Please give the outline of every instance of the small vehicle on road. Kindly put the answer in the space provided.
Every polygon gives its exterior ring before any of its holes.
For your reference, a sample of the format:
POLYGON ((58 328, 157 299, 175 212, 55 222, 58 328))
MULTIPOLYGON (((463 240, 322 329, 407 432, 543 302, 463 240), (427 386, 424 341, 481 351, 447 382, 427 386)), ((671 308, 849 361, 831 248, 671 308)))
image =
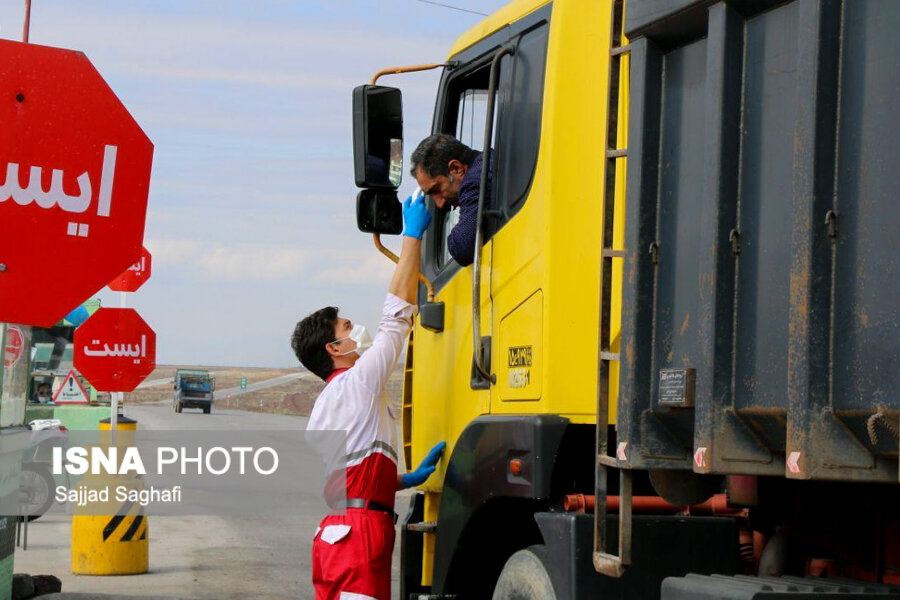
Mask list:
POLYGON ((210 414, 214 399, 215 385, 215 380, 207 370, 189 369, 177 369, 174 380, 174 389, 173 406, 176 413, 181 413, 184 408, 200 408, 206 414, 210 414))

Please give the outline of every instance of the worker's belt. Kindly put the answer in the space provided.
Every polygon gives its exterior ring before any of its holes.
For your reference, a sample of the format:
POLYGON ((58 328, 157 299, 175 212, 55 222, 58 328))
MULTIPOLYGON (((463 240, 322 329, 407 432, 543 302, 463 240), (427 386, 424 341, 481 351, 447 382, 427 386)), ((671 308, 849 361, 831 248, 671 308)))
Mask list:
POLYGON ((393 509, 385 505, 369 499, 359 498, 348 498, 346 501, 346 508, 352 508, 365 509, 385 512, 392 516, 395 524, 397 521, 397 515, 393 510, 393 509))

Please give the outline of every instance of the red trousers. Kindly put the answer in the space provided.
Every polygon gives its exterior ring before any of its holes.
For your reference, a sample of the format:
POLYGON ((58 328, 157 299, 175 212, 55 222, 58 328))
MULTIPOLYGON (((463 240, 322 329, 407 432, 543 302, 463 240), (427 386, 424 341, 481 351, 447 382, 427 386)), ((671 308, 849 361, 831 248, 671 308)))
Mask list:
POLYGON ((313 580, 317 600, 391 600, 391 564, 395 533, 392 515, 382 511, 348 508, 345 515, 328 515, 321 522, 313 542, 312 558, 313 580))

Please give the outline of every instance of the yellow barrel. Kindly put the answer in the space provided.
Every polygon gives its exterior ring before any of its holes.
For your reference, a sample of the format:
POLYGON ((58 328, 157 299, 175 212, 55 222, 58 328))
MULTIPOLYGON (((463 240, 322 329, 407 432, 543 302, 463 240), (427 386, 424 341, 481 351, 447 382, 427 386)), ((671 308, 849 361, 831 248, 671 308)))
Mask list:
MULTIPOLYGON (((138 502, 121 501, 116 498, 116 489, 122 487, 128 490, 144 488, 143 480, 140 476, 118 475, 99 475, 87 474, 79 484, 88 494, 92 489, 98 492, 107 491, 106 499, 100 504, 104 509, 108 507, 113 516, 101 516, 77 514, 73 515, 72 530, 72 573, 85 575, 122 575, 146 573, 149 568, 148 520, 143 507, 138 502)), ((135 431, 137 422, 127 418, 119 418, 117 430, 135 431)), ((110 431, 109 419, 100 422, 100 430, 110 431)), ((117 435, 117 445, 122 445, 126 441, 117 435)), ((91 506, 96 508, 98 503, 92 502, 91 506)))
MULTIPOLYGON (((119 416, 117 420, 117 431, 126 430, 136 430, 137 426, 137 421, 125 416, 119 416)), ((107 417, 99 422, 99 429, 102 431, 111 431, 111 418, 107 417)))
MULTIPOLYGON (((116 442, 117 446, 133 445, 135 440, 135 432, 137 428, 137 421, 133 419, 123 416, 118 416, 116 432, 126 431, 130 433, 116 435, 116 442)), ((111 432, 111 418, 105 418, 99 422, 99 430, 102 432, 111 432)), ((107 433, 100 433, 100 443, 108 445, 110 441, 111 434, 107 433)))

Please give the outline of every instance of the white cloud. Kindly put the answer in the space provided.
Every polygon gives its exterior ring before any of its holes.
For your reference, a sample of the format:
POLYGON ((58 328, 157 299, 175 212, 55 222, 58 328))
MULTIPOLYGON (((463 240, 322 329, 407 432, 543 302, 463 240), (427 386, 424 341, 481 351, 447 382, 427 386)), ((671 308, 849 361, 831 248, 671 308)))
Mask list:
POLYGON ((147 239, 144 244, 151 253, 153 257, 153 264, 156 266, 178 264, 184 264, 191 261, 201 252, 203 245, 199 242, 190 240, 160 239, 147 239))
POLYGON ((385 285, 391 278, 394 268, 394 263, 382 255, 374 247, 368 251, 357 251, 341 253, 331 253, 329 260, 314 276, 315 280, 324 283, 343 285, 374 284, 385 285))
POLYGON ((292 280, 304 277, 311 283, 341 286, 372 285, 384 286, 392 276, 394 264, 372 247, 362 249, 332 250, 283 244, 239 243, 208 242, 197 240, 162 238, 148 239, 146 245, 153 256, 153 267, 155 273, 181 271, 210 281, 227 282, 274 282, 292 280))
POLYGON ((245 280, 274 281, 286 279, 299 275, 306 264, 310 253, 303 249, 290 247, 268 246, 253 244, 242 244, 235 247, 218 246, 210 249, 201 255, 200 264, 203 271, 213 279, 229 281, 245 280))
POLYGON ((302 273, 311 255, 309 250, 293 246, 249 243, 230 244, 220 243, 205 243, 193 240, 161 239, 152 239, 147 241, 147 246, 154 258, 154 269, 160 268, 170 270, 174 267, 193 272, 213 281, 278 281, 293 278, 302 273))

